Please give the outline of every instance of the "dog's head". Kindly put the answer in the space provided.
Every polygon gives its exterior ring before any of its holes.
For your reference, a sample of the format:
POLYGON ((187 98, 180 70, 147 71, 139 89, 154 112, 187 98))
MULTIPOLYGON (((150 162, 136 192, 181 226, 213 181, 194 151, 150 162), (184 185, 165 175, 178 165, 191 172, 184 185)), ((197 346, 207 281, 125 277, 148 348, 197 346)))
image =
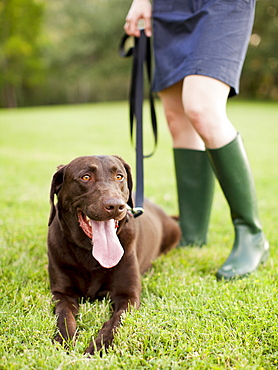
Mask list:
MULTIPOLYGON (((66 237, 79 246, 89 248, 92 243, 94 246, 94 256, 98 261, 97 253, 102 254, 105 247, 107 251, 105 255, 110 257, 110 254, 116 253, 118 240, 115 240, 115 230, 118 226, 120 221, 125 218, 127 211, 127 205, 133 209, 132 190, 132 180, 130 166, 119 157, 115 156, 84 156, 75 159, 65 166, 59 166, 57 171, 53 176, 50 193, 50 197, 51 209, 49 221, 49 227, 57 216, 61 226, 66 237), (54 203, 55 194, 58 197, 57 208, 54 203), (56 214, 56 209, 58 209, 58 216, 56 214)), ((99 262, 105 267, 112 267, 110 262, 99 262)))
POLYGON ((49 221, 50 226, 56 214, 56 208, 54 199, 56 194, 60 206, 64 212, 69 212, 78 214, 80 210, 88 217, 96 221, 101 221, 111 219, 114 215, 117 220, 121 219, 125 216, 126 210, 126 204, 133 209, 132 190, 133 184, 130 166, 124 160, 117 156, 84 156, 75 159, 66 165, 60 165, 53 177, 50 192, 50 199, 51 209, 49 221))

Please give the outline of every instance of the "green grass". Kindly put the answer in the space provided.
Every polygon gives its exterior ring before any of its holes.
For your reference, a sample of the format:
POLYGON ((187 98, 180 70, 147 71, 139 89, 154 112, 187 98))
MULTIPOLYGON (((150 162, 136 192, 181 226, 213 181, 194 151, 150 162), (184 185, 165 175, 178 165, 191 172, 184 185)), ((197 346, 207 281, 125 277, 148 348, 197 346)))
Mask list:
MULTIPOLYGON (((177 249, 157 260, 152 269, 142 278, 143 290, 140 310, 126 314, 116 337, 114 348, 101 358, 97 355, 90 359, 83 356, 83 350, 109 316, 110 307, 107 301, 83 304, 78 318, 79 332, 76 345, 67 353, 60 347, 51 343, 55 328, 47 271, 46 237, 49 208, 49 187, 52 175, 59 164, 63 164, 80 155, 101 154, 118 154, 134 166, 135 155, 129 140, 128 129, 128 109, 126 103, 105 103, 81 106, 29 108, 0 111, 0 229, 0 272, 1 276, 0 295, 0 369, 11 370, 40 369, 275 369, 278 365, 278 346, 277 253, 278 145, 278 104, 233 101, 228 106, 229 115, 244 138, 257 186, 261 218, 271 245, 271 256, 265 267, 261 268, 247 279, 228 283, 216 282, 215 273, 229 253, 233 240, 232 228, 226 203, 217 186, 211 219, 209 244, 203 248, 189 248, 177 249)), ((171 142, 161 108, 158 103, 159 135, 159 145, 155 156, 145 161, 145 193, 171 214, 177 213, 171 142)), ((151 132, 147 129, 147 151, 152 150, 151 132)))

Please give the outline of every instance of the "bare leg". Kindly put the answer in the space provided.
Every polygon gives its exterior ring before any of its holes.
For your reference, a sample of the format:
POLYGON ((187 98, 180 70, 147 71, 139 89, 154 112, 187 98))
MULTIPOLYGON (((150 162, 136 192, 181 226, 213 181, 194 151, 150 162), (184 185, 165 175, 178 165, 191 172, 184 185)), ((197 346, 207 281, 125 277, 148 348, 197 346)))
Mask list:
POLYGON ((205 143, 206 148, 214 149, 219 148, 229 143, 235 138, 238 133, 228 118, 226 112, 226 104, 230 88, 228 85, 218 80, 204 76, 192 75, 184 79, 182 91, 182 100, 185 114, 197 132, 205 143))
POLYGON ((185 114, 182 99, 182 80, 180 82, 162 91, 160 95, 164 108, 165 114, 173 141, 173 148, 183 148, 201 150, 205 150, 204 144, 201 138, 195 130, 193 126, 188 118, 185 114))

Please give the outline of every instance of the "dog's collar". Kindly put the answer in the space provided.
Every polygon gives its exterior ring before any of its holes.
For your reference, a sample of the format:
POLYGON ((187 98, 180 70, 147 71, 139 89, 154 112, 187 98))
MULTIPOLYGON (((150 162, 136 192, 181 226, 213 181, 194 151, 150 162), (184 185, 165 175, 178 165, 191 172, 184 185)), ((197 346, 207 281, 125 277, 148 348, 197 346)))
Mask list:
POLYGON ((119 221, 119 222, 116 227, 117 229, 116 233, 118 234, 116 235, 120 234, 120 233, 126 222, 128 222, 130 217, 132 218, 136 218, 144 213, 144 209, 140 207, 136 207, 132 208, 128 205, 127 206, 127 211, 126 216, 123 220, 119 221))
POLYGON ((127 212, 125 218, 120 221, 119 222, 117 228, 116 234, 119 235, 123 228, 126 223, 129 222, 130 217, 131 218, 135 218, 134 214, 129 206, 127 206, 127 212))

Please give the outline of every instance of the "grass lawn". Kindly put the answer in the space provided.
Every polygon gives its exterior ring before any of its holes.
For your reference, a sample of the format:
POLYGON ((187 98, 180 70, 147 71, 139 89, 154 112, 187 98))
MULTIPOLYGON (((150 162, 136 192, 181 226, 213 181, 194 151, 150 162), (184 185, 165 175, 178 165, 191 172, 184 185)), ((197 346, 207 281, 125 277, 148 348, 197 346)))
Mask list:
MULTIPOLYGON (((155 261, 152 269, 142 278, 143 290, 140 310, 126 314, 116 337, 114 348, 101 358, 97 355, 90 359, 83 356, 83 350, 109 316, 109 302, 105 301, 90 304, 84 301, 78 318, 79 334, 76 345, 68 352, 51 342, 55 329, 55 321, 49 288, 47 269, 46 238, 49 209, 49 188, 52 175, 59 164, 65 164, 77 156, 96 154, 119 154, 134 167, 135 155, 129 139, 128 128, 128 108, 126 103, 106 103, 76 106, 26 108, 15 110, 0 110, 0 278, 0 369, 14 370, 35 369, 214 369, 276 369, 278 365, 278 312, 277 285, 278 235, 277 229, 278 211, 277 203, 278 195, 278 125, 278 103, 241 102, 234 99, 228 106, 229 116, 243 136, 256 182, 261 217, 265 231, 271 245, 271 256, 266 265, 248 278, 228 283, 216 282, 215 273, 228 255, 232 245, 233 233, 227 205, 217 185, 211 220, 209 244, 202 248, 187 248, 177 249, 155 261)), ((176 197, 171 142, 160 104, 157 105, 159 124, 159 143, 156 155, 145 161, 145 194, 171 214, 177 213, 176 197)), ((152 149, 150 130, 146 128, 146 152, 152 149)), ((146 111, 146 125, 149 118, 146 111)))

